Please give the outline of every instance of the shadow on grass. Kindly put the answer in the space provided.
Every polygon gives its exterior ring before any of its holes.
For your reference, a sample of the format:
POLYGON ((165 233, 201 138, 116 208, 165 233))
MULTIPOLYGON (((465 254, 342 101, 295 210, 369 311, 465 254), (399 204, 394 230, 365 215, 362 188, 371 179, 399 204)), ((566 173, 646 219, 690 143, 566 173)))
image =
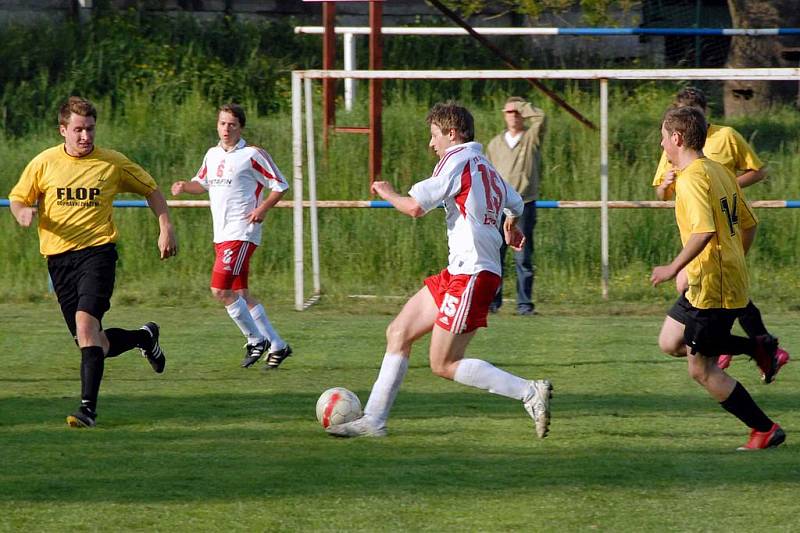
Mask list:
MULTIPOLYGON (((313 406, 316 398, 308 394, 240 394, 232 393, 163 397, 110 396, 103 400, 98 429, 78 431, 65 428, 61 418, 73 404, 62 398, 11 398, 0 401, 4 422, 0 432, 4 467, 0 477, 0 501, 132 502, 155 503, 262 498, 266 495, 306 496, 310 494, 386 495, 401 491, 427 496, 465 491, 518 490, 527 491, 575 488, 674 488, 689 485, 698 489, 741 483, 795 483, 800 476, 797 455, 788 447, 756 454, 738 454, 719 446, 718 440, 730 441, 730 434, 712 425, 705 434, 697 434, 697 417, 714 411, 713 403, 704 398, 657 394, 596 396, 564 394, 554 402, 554 426, 560 430, 544 441, 533 439, 519 404, 503 398, 472 393, 402 394, 393 417, 392 435, 385 439, 340 440, 325 436, 314 419, 313 406), (605 426, 587 430, 587 416, 674 417, 675 425, 643 421, 628 426, 597 420, 605 426), (591 439, 589 443, 574 435, 569 423, 579 418, 591 439), (683 427, 687 417, 694 420, 694 426, 683 427), (506 425, 514 418, 512 432, 506 425)), ((800 394, 783 396, 781 409, 800 409, 800 394)))

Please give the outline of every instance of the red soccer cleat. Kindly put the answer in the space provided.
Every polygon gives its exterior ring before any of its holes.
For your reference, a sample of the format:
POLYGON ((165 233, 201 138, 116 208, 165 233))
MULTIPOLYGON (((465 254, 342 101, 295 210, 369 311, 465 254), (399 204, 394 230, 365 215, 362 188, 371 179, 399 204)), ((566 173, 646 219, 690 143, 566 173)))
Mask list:
POLYGON ((721 369, 727 369, 730 365, 732 358, 732 356, 727 354, 720 354, 717 361, 717 366, 721 369))
POLYGON ((778 371, 786 364, 790 361, 790 356, 788 352, 782 348, 778 347, 776 350, 776 369, 774 375, 777 375, 778 371))
POLYGON ((779 425, 774 423, 771 429, 766 432, 759 432, 752 428, 748 442, 743 446, 736 449, 740 451, 750 451, 764 449, 778 446, 784 442, 786 437, 785 433, 779 425))
POLYGON ((761 372, 761 379, 766 385, 773 381, 775 375, 779 369, 777 358, 778 339, 768 334, 755 337, 756 345, 755 353, 753 356, 761 372))

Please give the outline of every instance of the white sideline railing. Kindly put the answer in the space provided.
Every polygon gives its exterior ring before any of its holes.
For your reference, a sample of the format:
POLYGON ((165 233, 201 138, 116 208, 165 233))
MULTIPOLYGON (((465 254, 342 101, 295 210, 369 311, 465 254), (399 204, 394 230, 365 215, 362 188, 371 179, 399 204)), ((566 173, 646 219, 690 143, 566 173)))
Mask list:
MULTIPOLYGON (((800 81, 800 68, 745 68, 741 69, 595 69, 547 70, 433 70, 415 71, 393 70, 370 71, 322 70, 304 70, 292 72, 292 129, 293 153, 295 272, 295 309, 302 310, 308 306, 304 304, 303 239, 303 135, 302 122, 303 84, 310 93, 311 85, 300 80, 325 79, 342 79, 350 77, 356 79, 454 79, 567 79, 598 80, 600 84, 601 100, 600 105, 600 154, 601 270, 601 290, 603 299, 608 299, 608 216, 609 202, 607 197, 608 185, 608 80, 789 80, 800 81)), ((312 232, 311 246, 313 275, 315 282, 314 293, 309 301, 318 299, 322 288, 317 284, 320 280, 316 215, 311 218, 312 232)), ((306 141, 309 148, 313 147, 314 139, 313 127, 306 129, 306 141)), ((309 185, 316 182, 315 170, 309 158, 309 185)), ((313 109, 310 98, 305 98, 305 111, 308 117, 312 115, 313 109)), ((312 202, 312 210, 316 209, 317 202, 312 202)))

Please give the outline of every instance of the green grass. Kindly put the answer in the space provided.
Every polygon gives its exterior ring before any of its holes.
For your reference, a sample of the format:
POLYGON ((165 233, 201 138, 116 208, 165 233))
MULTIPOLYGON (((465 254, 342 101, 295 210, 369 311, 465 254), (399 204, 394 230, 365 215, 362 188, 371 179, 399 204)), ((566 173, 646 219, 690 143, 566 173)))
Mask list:
MULTIPOLYGON (((319 392, 331 386, 348 386, 365 401, 383 355, 383 330, 401 304, 393 300, 339 305, 328 301, 300 315, 285 305, 266 305, 275 324, 296 350, 277 373, 239 369, 242 339, 221 308, 210 305, 132 308, 116 299, 105 325, 133 327, 150 318, 160 322, 168 361, 166 373, 158 377, 135 352, 107 362, 96 430, 68 430, 63 419, 77 403, 79 358, 52 300, 36 304, 0 304, 0 344, 5 370, 0 389, 0 515, 0 531, 122 530, 335 531, 562 531, 594 529, 609 531, 701 531, 790 530, 800 477, 800 455, 794 442, 800 422, 799 376, 791 363, 771 386, 760 385, 754 365, 735 359, 730 372, 748 388, 760 405, 788 431, 788 444, 776 450, 746 455, 733 450, 746 439, 746 430, 687 378, 685 362, 660 355, 655 341, 666 306, 645 303, 593 306, 541 305, 541 315, 527 320, 503 312, 475 337, 469 351, 521 376, 554 380, 552 435, 541 441, 536 439, 520 403, 435 378, 426 367, 426 342, 420 342, 390 420, 390 435, 387 439, 338 440, 327 437, 314 419, 314 405, 319 392)), ((765 321, 791 352, 800 342, 800 312, 771 312, 766 308, 765 321)))

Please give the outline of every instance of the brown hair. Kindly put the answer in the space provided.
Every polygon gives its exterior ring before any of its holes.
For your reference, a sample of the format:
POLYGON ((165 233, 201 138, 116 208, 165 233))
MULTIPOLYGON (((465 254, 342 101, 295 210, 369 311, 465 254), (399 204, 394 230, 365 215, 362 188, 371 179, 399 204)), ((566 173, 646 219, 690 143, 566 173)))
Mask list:
POLYGON ((222 112, 226 112, 231 114, 235 116, 238 120, 240 127, 244 129, 246 121, 246 116, 243 107, 237 104, 233 103, 229 103, 221 106, 218 110, 218 115, 222 112))
POLYGON ((664 115, 663 124, 666 131, 670 134, 677 132, 683 136, 686 147, 699 151, 702 150, 706 140, 707 130, 707 123, 704 114, 699 108, 692 106, 687 107, 673 108, 668 109, 664 115))
POLYGON ((467 109, 452 102, 438 103, 431 108, 426 118, 427 125, 435 124, 446 134, 449 130, 454 129, 458 135, 465 143, 474 140, 474 119, 467 109))
POLYGON ((65 103, 62 104, 59 109, 59 125, 66 126, 69 122, 72 113, 80 116, 97 118, 97 111, 93 104, 87 99, 77 96, 70 96, 65 103))
POLYGON ((707 100, 703 91, 698 88, 689 86, 679 91, 676 95, 673 102, 673 106, 678 107, 684 107, 691 106, 700 108, 704 113, 707 108, 707 100))

